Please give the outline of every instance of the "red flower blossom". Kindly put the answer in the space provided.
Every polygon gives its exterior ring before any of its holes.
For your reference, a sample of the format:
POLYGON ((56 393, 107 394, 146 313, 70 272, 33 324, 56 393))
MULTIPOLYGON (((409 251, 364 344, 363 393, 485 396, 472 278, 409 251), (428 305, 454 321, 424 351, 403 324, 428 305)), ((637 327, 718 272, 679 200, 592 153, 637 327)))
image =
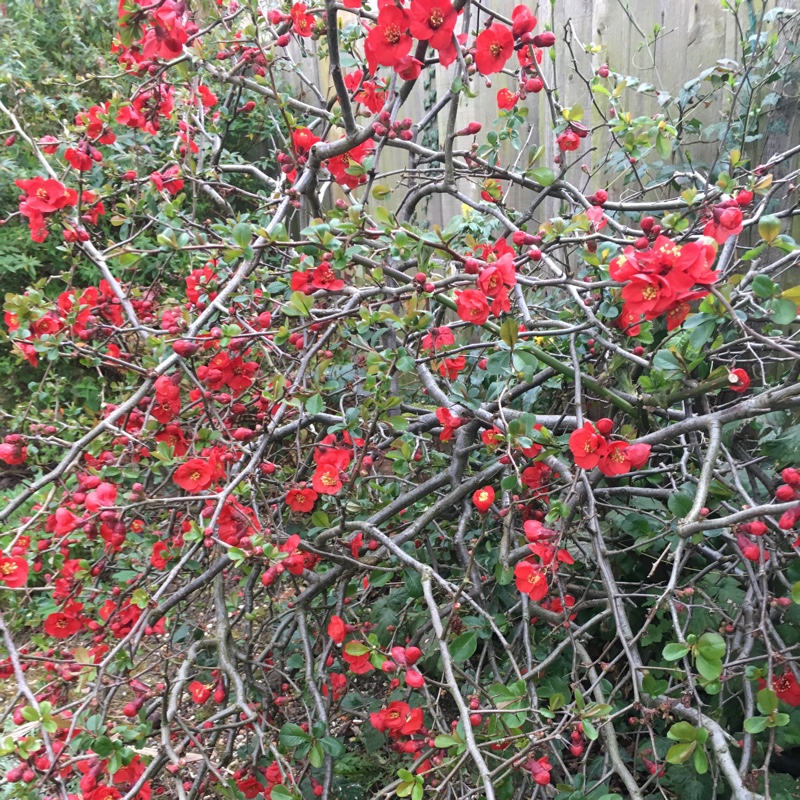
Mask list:
POLYGON ((494 427, 491 429, 482 430, 481 436, 482 442, 489 448, 493 450, 499 446, 503 440, 503 435, 501 431, 494 427))
POLYGON ((475 62, 478 69, 483 75, 490 75, 501 71, 512 54, 514 49, 514 43, 512 31, 506 26, 500 23, 495 23, 478 35, 475 44, 476 51, 475 62))
POLYGON ((571 129, 567 129, 556 137, 556 142, 560 150, 564 152, 574 151, 577 150, 580 145, 580 137, 571 129))
POLYGON ((750 378, 746 371, 738 367, 737 369, 731 370, 729 374, 730 386, 729 388, 733 391, 739 393, 743 393, 747 391, 751 383, 750 378))
POLYGON ((597 466, 601 458, 605 453, 607 444, 604 438, 597 433, 592 423, 587 421, 583 428, 579 428, 570 435, 569 445, 577 466, 584 469, 591 469, 597 466))
POLYGON ((781 676, 774 678, 773 683, 773 689, 780 700, 791 706, 796 707, 800 706, 800 686, 792 671, 787 669, 781 676))
POLYGON ((92 158, 86 150, 82 148, 68 148, 65 152, 64 156, 68 163, 75 169, 82 172, 91 170, 94 162, 92 158))
POLYGON ((336 495, 344 487, 340 475, 340 470, 335 464, 329 463, 322 463, 317 466, 312 478, 312 484, 315 491, 319 494, 336 495))
POLYGON ((207 489, 212 483, 214 479, 214 470, 213 466, 208 459, 197 458, 193 458, 179 466, 173 475, 173 481, 179 486, 189 493, 198 493, 207 489))
POLYGON ((27 561, 21 557, 13 557, 9 558, 0 556, 0 586, 5 586, 9 588, 20 588, 26 584, 29 570, 27 561))
POLYGON ((473 503, 478 510, 483 513, 487 512, 494 501, 495 495, 494 489, 490 486, 486 486, 475 491, 472 498, 473 503))
POLYGON ((711 237, 719 244, 724 244, 730 237, 739 233, 743 230, 743 213, 734 199, 727 204, 716 205, 712 210, 712 218, 706 225, 704 229, 704 235, 711 237))
POLYGON ((315 19, 312 14, 307 13, 307 6, 303 3, 295 3, 292 7, 290 14, 293 24, 294 33, 302 37, 308 37, 312 36, 315 19))
POLYGON ((336 182, 340 185, 353 189, 366 181, 366 174, 357 175, 349 174, 347 170, 352 169, 357 165, 361 165, 363 161, 373 150, 374 146, 372 140, 368 140, 339 156, 333 157, 326 162, 327 168, 336 182))
POLYGON ((498 109, 505 110, 513 109, 519 100, 519 93, 512 93, 509 89, 503 88, 497 92, 497 103, 498 109))
POLYGON ((454 431, 458 429, 463 422, 462 418, 454 417, 447 408, 439 408, 436 412, 436 417, 443 426, 443 429, 440 435, 440 441, 446 442, 452 438, 454 431))
POLYGON ((62 639, 68 638, 82 628, 83 624, 81 613, 83 607, 81 603, 69 602, 62 611, 51 613, 45 620, 43 628, 45 633, 53 638, 62 639))
POLYGON ((409 11, 410 34, 421 41, 427 41, 432 48, 437 50, 447 48, 451 45, 458 14, 449 0, 411 0, 409 11))
POLYGON ((550 784, 550 772, 552 768, 547 756, 541 758, 528 761, 525 766, 529 769, 534 781, 537 785, 545 786, 550 784))
POLYGON ((340 644, 343 642, 347 632, 347 627, 344 621, 336 615, 333 615, 328 625, 327 632, 330 637, 336 644, 340 644))
POLYGON ((490 314, 490 308, 485 296, 481 291, 473 289, 469 289, 464 291, 456 293, 457 301, 457 312, 460 319, 478 325, 482 325, 487 321, 490 314))
MULTIPOLYGON (((334 702, 340 699, 345 695, 347 687, 347 678, 345 674, 341 673, 330 673, 330 680, 334 702)), ((322 685, 322 694, 327 698, 329 694, 329 689, 327 684, 322 685)))
POLYGON ((465 356, 461 355, 453 358, 444 358, 439 367, 439 371, 442 376, 450 380, 454 380, 458 378, 459 373, 465 369, 466 365, 466 360, 465 356))
POLYGON ((436 328, 435 327, 423 337, 421 344, 423 349, 437 349, 455 344, 454 336, 451 329, 446 326, 436 328))
POLYGON ((152 17, 153 27, 147 30, 142 41, 142 55, 148 58, 160 58, 168 60, 176 58, 182 54, 183 46, 188 40, 188 32, 184 27, 180 19, 181 7, 171 0, 165 0, 152 17))
POLYGON ((93 513, 97 513, 103 509, 112 507, 116 504, 117 494, 117 488, 113 484, 106 482, 101 482, 94 490, 88 493, 84 501, 84 504, 87 510, 93 513))
POLYGON ((188 688, 194 702, 197 704, 201 705, 207 702, 211 695, 211 686, 206 685, 198 681, 193 681, 188 688))
POLYGON ((315 503, 318 498, 318 493, 310 488, 295 488, 288 491, 286 497, 286 503, 293 511, 303 513, 308 513, 312 511, 315 503))
POLYGON ((537 23, 537 19, 533 14, 529 7, 525 5, 517 5, 512 11, 512 32, 514 37, 518 38, 534 29, 537 23))
POLYGON ((381 711, 370 714, 370 722, 379 732, 388 732, 390 736, 412 735, 422 728, 424 716, 421 708, 411 708, 407 703, 400 701, 394 701, 381 711))
POLYGON ((324 262, 312 271, 312 277, 311 282, 313 287, 317 289, 324 289, 332 292, 341 290, 344 286, 344 281, 336 278, 334 273, 331 269, 327 262, 324 262))
POLYGON ((379 11, 377 25, 370 30, 367 37, 367 43, 372 57, 377 64, 393 67, 410 52, 413 39, 408 35, 409 21, 405 11, 393 5, 386 5, 379 11))
POLYGON ((538 565, 534 564, 527 560, 524 560, 517 563, 514 570, 515 580, 517 588, 520 592, 529 596, 531 600, 535 602, 540 600, 545 597, 549 589, 547 579, 543 569, 538 565))
POLYGON ((355 674, 365 674, 374 670, 375 668, 370 660, 371 650, 367 647, 355 641, 350 641, 344 648, 342 652, 342 658, 347 663, 350 670, 355 674))
POLYGON ((24 463, 27 458, 27 448, 21 442, 17 443, 6 443, 0 444, 0 461, 10 465, 18 465, 24 463))

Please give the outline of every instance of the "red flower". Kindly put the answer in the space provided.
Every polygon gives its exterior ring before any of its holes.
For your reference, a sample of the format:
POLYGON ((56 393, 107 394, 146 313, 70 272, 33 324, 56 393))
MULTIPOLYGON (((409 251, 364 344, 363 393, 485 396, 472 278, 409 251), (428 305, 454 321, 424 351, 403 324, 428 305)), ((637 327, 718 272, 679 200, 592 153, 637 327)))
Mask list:
POLYGON ((335 464, 329 463, 322 463, 317 466, 312 478, 312 484, 315 491, 319 494, 335 495, 344 487, 340 475, 340 469, 335 464))
POLYGON ((436 412, 436 417, 443 426, 443 430, 440 435, 440 441, 446 442, 452 438, 454 432, 462 424, 463 420, 453 416, 448 408, 439 408, 436 412))
POLYGON ((550 772, 552 769, 547 756, 537 759, 532 759, 525 765, 530 771, 535 783, 544 786, 550 784, 550 772))
POLYGON ((310 488, 296 488, 288 491, 286 497, 286 503, 294 512, 306 513, 311 512, 318 497, 318 493, 310 488))
POLYGON ((198 681, 193 681, 188 688, 194 702, 201 705, 207 702, 211 695, 211 687, 198 681))
MULTIPOLYGON (((331 687, 333 691, 333 698, 335 701, 341 699, 346 692, 347 684, 347 677, 342 673, 331 673, 330 676, 331 687)), ((327 698, 329 694, 329 689, 327 684, 322 686, 322 694, 327 698)))
POLYGON ((457 379, 459 373, 465 369, 466 365, 466 360, 465 356, 461 355, 453 358, 444 358, 439 367, 439 371, 442 376, 452 380, 457 379))
POLYGON ((341 290, 344 286, 344 281, 336 278, 334 273, 331 269, 327 262, 324 262, 311 272, 312 276, 311 282, 313 287, 319 289, 324 289, 332 292, 341 290))
POLYGON ((514 49, 513 33, 504 24, 495 23, 478 35, 475 44, 476 49, 475 62, 478 69, 483 75, 490 75, 501 71, 512 54, 514 49))
POLYGON ((792 671, 787 669, 782 675, 773 680, 773 689, 780 700, 794 707, 800 706, 800 686, 792 671))
POLYGON ((337 644, 341 644, 344 640, 347 631, 347 627, 344 621, 336 615, 333 615, 327 628, 327 632, 331 639, 337 644))
POLYGON ((509 89, 503 88, 497 92, 497 105, 500 110, 509 110, 515 107, 519 99, 519 93, 512 93, 509 89))
POLYGON ((68 148, 65 152, 64 157, 72 167, 79 171, 90 171, 94 163, 91 156, 83 149, 68 148))
POLYGON ((385 708, 378 712, 370 714, 370 723, 380 732, 388 732, 390 736, 411 735, 418 732, 422 727, 424 719, 422 708, 411 708, 407 703, 400 701, 394 701, 385 708))
POLYGON ((517 5, 512 12, 512 32, 514 37, 518 38, 534 29, 537 23, 537 19, 526 5, 517 5))
POLYGON ((173 475, 173 481, 179 486, 190 493, 196 493, 204 491, 212 484, 214 477, 214 468, 208 459, 194 458, 182 464, 178 467, 173 475))
POLYGON ((584 469, 591 469, 597 466, 607 447, 605 439, 597 433, 592 423, 586 421, 583 428, 579 428, 570 435, 569 445, 577 466, 584 469))
POLYGON ((307 6, 303 3, 295 3, 292 7, 290 14, 293 24, 294 32, 298 35, 304 37, 310 37, 312 34, 315 20, 312 14, 307 13, 307 6))
MULTIPOLYGON (((744 557, 749 560, 756 562, 760 560, 761 551, 760 550, 759 545, 751 540, 741 532, 737 532, 737 543, 744 557)), ((765 560, 768 560, 769 555, 765 550, 765 560)))
MULTIPOLYGON (((423 62, 409 55, 399 60, 395 65, 394 68, 398 75, 404 80, 416 80, 420 75, 424 65, 423 62)), ((440 64, 445 60, 440 49, 440 51, 440 64)), ((375 112, 379 110, 370 108, 375 112)), ((453 60, 456 58, 454 54, 453 60)))
POLYGON ((421 344, 423 349, 436 349, 454 344, 455 342, 452 331, 448 326, 437 327, 432 328, 430 332, 423 337, 421 344))
POLYGON ((485 296, 481 291, 473 289, 469 289, 462 292, 457 292, 457 312, 460 319, 478 325, 482 325, 487 321, 490 314, 490 308, 485 296))
POLYGON ((430 46, 437 50, 450 47, 458 15, 450 0, 411 0, 409 11, 410 34, 421 41, 427 41, 430 46))
POLYGON ((331 158, 326 162, 327 168, 336 182, 353 190, 367 179, 365 174, 357 175, 350 174, 346 171, 357 165, 361 165, 363 161, 371 152, 374 146, 370 139, 341 155, 331 158))
POLYGON ((4 585, 9 588, 19 588, 25 585, 28 576, 29 568, 26 560, 21 557, 13 557, 9 558, 0 556, 0 586, 4 585))
POLYGON ((22 443, 4 443, 0 445, 0 461, 10 465, 18 465, 24 463, 27 458, 27 449, 22 443))
POLYGON ((15 181, 15 185, 24 191, 27 195, 23 202, 27 209, 43 214, 52 213, 67 206, 74 206, 77 202, 77 192, 68 189, 55 179, 45 179, 37 177, 32 179, 20 179, 15 181))
POLYGON ((704 235, 711 237, 719 244, 724 244, 727 239, 743 231, 743 213, 735 200, 730 200, 730 205, 722 204, 715 206, 712 210, 712 219, 706 225, 704 229, 704 235))
POLYGON ((422 688, 425 684, 425 679, 419 671, 415 669, 406 669, 405 681, 408 686, 415 689, 422 688))
POLYGON ((164 442, 168 447, 172 448, 173 455, 178 458, 183 456, 189 451, 188 443, 182 430, 177 424, 171 424, 167 426, 155 436, 156 442, 164 442))
POLYGON ((483 513, 487 512, 494 501, 495 495, 494 489, 490 486, 486 486, 475 491, 472 498, 473 503, 478 510, 483 513))
POLYGON ((482 430, 481 436, 482 442, 489 448, 493 450, 501 444, 503 440, 503 435, 501 431, 494 427, 491 429, 482 430))
POLYGON ((538 601, 545 597, 549 589, 545 573, 541 567, 526 560, 517 563, 514 570, 515 579, 517 588, 520 592, 529 596, 532 601, 538 601))
POLYGON ((739 393, 744 393, 750 386, 750 378, 746 371, 740 368, 729 371, 730 389, 733 391, 739 393))
POLYGON ((355 674, 365 674, 374 670, 375 668, 370 661, 371 651, 368 647, 352 640, 344 648, 342 655, 343 660, 347 663, 350 670, 355 674))
POLYGON ((632 465, 627 453, 628 445, 624 442, 619 441, 606 444, 605 450, 599 461, 598 465, 601 472, 607 476, 615 476, 624 474, 630 471, 632 465))
POLYGON ((159 541, 154 543, 150 559, 151 565, 156 569, 161 570, 165 569, 170 558, 168 545, 164 542, 159 541))
POLYGON ((183 46, 188 40, 188 34, 179 18, 181 13, 177 4, 170 0, 166 0, 153 15, 153 28, 147 30, 142 41, 142 54, 148 58, 158 57, 169 60, 179 57, 182 53, 183 46))
POLYGON ((384 6, 379 12, 377 25, 370 30, 367 37, 367 44, 371 52, 372 57, 377 64, 393 67, 410 52, 413 39, 408 35, 409 21, 405 11, 393 5, 384 6))
POLYGON ((112 507, 116 504, 117 494, 117 488, 113 484, 106 482, 102 482, 92 491, 88 493, 84 501, 85 508, 93 513, 97 513, 103 509, 112 507))
POLYGON ((43 627, 45 633, 54 638, 61 639, 66 639, 81 629, 83 624, 79 615, 83 605, 79 603, 69 603, 62 612, 55 612, 49 615, 45 621, 43 627))
POLYGON ((564 152, 574 151, 577 150, 580 144, 580 138, 572 129, 567 129, 556 137, 556 142, 560 150, 564 152))

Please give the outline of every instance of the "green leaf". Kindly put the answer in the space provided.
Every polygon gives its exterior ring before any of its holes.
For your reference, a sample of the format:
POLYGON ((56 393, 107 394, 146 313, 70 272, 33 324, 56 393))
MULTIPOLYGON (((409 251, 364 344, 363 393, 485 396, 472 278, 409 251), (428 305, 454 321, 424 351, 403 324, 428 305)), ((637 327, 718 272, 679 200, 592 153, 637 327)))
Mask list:
POLYGON ((280 728, 279 739, 281 744, 287 747, 296 747, 307 743, 311 738, 310 734, 303 730, 299 725, 292 723, 286 723, 280 728))
POLYGON ((321 739, 320 742, 325 752, 332 756, 334 758, 340 758, 347 752, 344 744, 334 737, 327 736, 321 739))
POLYGON ((474 632, 470 632, 459 635, 451 644, 449 648, 453 662, 459 663, 470 659, 477 649, 477 634, 474 632))
POLYGON ((665 160, 669 158, 672 152, 672 145, 668 137, 661 132, 658 132, 656 139, 656 148, 661 158, 665 160))
POLYGON ((778 698, 776 693, 768 688, 764 688, 757 693, 757 706, 759 711, 765 715, 770 715, 778 709, 778 698))
POLYGON ((584 734, 589 741, 595 741, 598 737, 598 732, 594 725, 587 719, 582 719, 581 724, 584 734))
POLYGON ((440 735, 436 737, 435 742, 435 748, 446 749, 457 744, 456 740, 452 737, 447 735, 440 735))
POLYGON ((97 754, 100 758, 105 759, 114 751, 114 745, 111 739, 105 736, 101 736, 94 740, 91 746, 92 751, 97 754))
POLYGON ((681 742, 670 747, 666 755, 666 759, 667 763, 676 765, 685 763, 691 756, 697 747, 697 743, 693 741, 691 742, 681 742))
POLYGON ((750 734, 757 734, 765 730, 768 721, 766 717, 757 716, 755 717, 749 718, 744 721, 744 730, 750 734))
POLYGON ((686 517, 693 505, 693 500, 689 495, 678 492, 669 495, 667 502, 668 508, 676 518, 681 518, 686 517))
POLYGON ((540 167, 529 171, 527 174, 543 187, 547 187, 553 184, 556 178, 555 174, 551 169, 544 167, 540 167))
POLYGON ((798 315, 798 308, 792 300, 785 298, 781 298, 773 301, 770 305, 770 309, 773 323, 777 325, 788 325, 794 322, 798 315))
POLYGON ((773 283, 771 279, 764 275, 757 275, 752 282, 753 293, 758 297, 764 299, 773 297, 779 288, 773 283))
POLYGON ((514 317, 509 317, 502 325, 500 329, 500 339, 511 348, 513 348, 519 337, 519 325, 514 317))
POLYGON ((662 653, 663 658, 669 661, 676 661, 687 655, 690 651, 690 647, 687 644, 671 643, 665 646, 662 653))
POLYGON ((772 727, 783 727, 789 725, 791 719, 789 715, 785 713, 781 712, 772 715, 772 720, 773 724, 767 726, 772 727))
POLYGON ((697 729, 688 722, 682 721, 672 725, 667 734, 668 738, 678 742, 691 742, 696 740, 697 736, 697 729))
POLYGON ((324 400, 320 394, 314 394, 306 400, 305 405, 306 411, 310 414, 318 414, 322 412, 324 408, 324 400))
POLYGON ((781 228, 781 222, 777 217, 770 215, 765 215, 759 220, 758 229, 760 237, 768 243, 772 242, 779 235, 781 228))
POLYGON ((272 800, 290 800, 293 796, 291 792, 287 788, 281 784, 277 784, 272 787, 271 796, 272 800))
POLYGON ((696 667, 701 676, 707 680, 712 681, 720 677, 723 671, 723 665, 721 660, 717 659, 711 659, 707 658, 700 653, 698 653, 695 660, 696 667))
POLYGON ((800 604, 800 580, 794 584, 792 588, 791 595, 792 601, 796 604, 800 604))
POLYGON ((698 652, 706 658, 711 660, 723 658, 726 652, 726 644, 724 639, 720 634, 711 632, 702 635, 699 639, 696 646, 698 652))
POLYGON ((324 762, 324 754, 322 746, 319 742, 316 741, 309 752, 309 762, 313 767, 317 768, 321 767, 324 762))
POLYGON ((411 800, 422 800, 424 793, 424 787, 421 782, 417 781, 414 785, 411 795, 411 800))
POLYGON ((708 761, 704 748, 698 747, 694 752, 694 766, 697 773, 701 775, 705 774, 708 770, 708 761))
POLYGON ((240 222, 233 228, 232 235, 234 240, 241 248, 245 248, 250 242, 252 234, 250 225, 246 223, 240 222))
POLYGON ((26 721, 32 722, 36 721, 40 718, 39 713, 33 706, 26 706, 22 709, 21 713, 23 717, 26 721))

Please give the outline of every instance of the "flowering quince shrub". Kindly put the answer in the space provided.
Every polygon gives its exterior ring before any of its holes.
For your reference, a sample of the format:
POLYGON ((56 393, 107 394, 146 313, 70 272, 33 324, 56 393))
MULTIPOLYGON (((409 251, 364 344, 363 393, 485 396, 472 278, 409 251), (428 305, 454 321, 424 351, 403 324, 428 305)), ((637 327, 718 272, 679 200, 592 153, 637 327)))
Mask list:
POLYGON ((47 268, 20 291, 4 286, 5 350, 38 379, 3 409, 0 532, 1 798, 56 800, 424 797, 607 800, 673 797, 754 800, 795 797, 800 700, 800 290, 796 285, 797 147, 764 152, 764 120, 775 81, 791 82, 798 17, 742 7, 738 31, 759 20, 739 62, 723 59, 676 98, 627 74, 628 66, 548 24, 547 7, 496 8, 466 0, 257 4, 121 0, 103 71, 81 83, 79 110, 54 123, 10 70, 0 86, 5 172, 13 172, 13 194, 1 221, 48 255, 47 268), (418 120, 404 115, 412 94, 445 69, 451 88, 418 120), (496 126, 456 125, 457 111, 475 95, 497 111, 496 126), (465 206, 456 220, 427 220, 424 204, 434 194, 447 194, 465 206), (551 114, 546 131, 529 126, 526 109, 540 94, 551 114), (307 77, 323 56, 331 74, 327 97, 307 77), (552 64, 566 60, 576 81, 556 90, 552 64), (243 157, 269 123, 269 157, 243 157), (581 163, 588 148, 608 150, 595 169, 581 163), (633 117, 642 97, 654 97, 654 116, 633 117), (694 116, 699 105, 715 110, 721 125, 694 116), (530 198, 524 209, 508 203, 512 187, 530 198), (78 382, 93 387, 91 403, 71 390, 78 382), (580 103, 585 91, 594 106, 591 125, 580 103))

